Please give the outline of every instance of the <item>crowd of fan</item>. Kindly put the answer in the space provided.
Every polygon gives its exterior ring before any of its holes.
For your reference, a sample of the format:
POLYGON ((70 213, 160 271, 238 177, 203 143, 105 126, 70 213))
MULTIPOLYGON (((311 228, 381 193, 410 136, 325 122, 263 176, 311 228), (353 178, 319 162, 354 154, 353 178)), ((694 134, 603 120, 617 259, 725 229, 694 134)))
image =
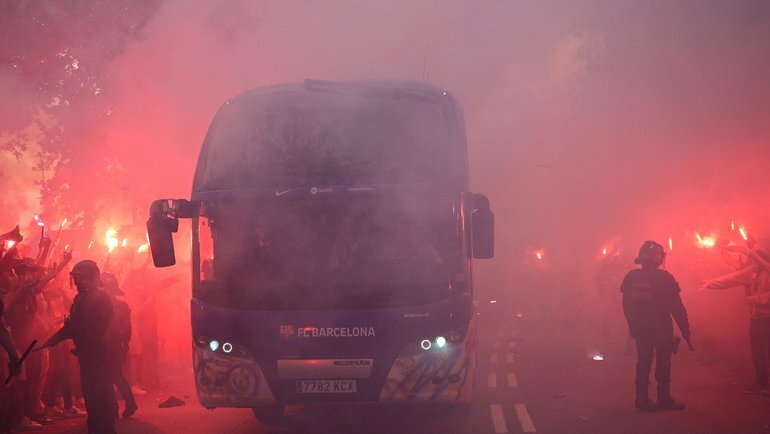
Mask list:
MULTIPOLYGON (((56 419, 82 417, 86 415, 82 408, 82 396, 77 366, 78 360, 72 353, 73 345, 69 339, 56 346, 35 351, 35 342, 43 342, 60 328, 69 314, 76 292, 68 272, 73 254, 44 235, 37 244, 37 254, 32 257, 30 243, 25 241, 18 226, 0 236, 0 341, 5 351, 0 351, 0 378, 5 384, 0 386, 0 432, 41 430, 43 425, 54 424, 56 419)), ((112 300, 114 313, 104 338, 114 353, 119 354, 116 378, 113 380, 125 402, 123 417, 131 417, 138 408, 132 394, 146 394, 142 387, 129 385, 123 376, 124 368, 136 383, 148 387, 157 387, 160 383, 157 370, 158 344, 154 304, 142 276, 147 264, 140 269, 111 273, 109 263, 102 265, 102 289, 112 300), (139 326, 132 340, 131 313, 127 303, 117 298, 124 295, 118 284, 119 279, 140 297, 131 300, 140 308, 134 314, 133 322, 139 326)))

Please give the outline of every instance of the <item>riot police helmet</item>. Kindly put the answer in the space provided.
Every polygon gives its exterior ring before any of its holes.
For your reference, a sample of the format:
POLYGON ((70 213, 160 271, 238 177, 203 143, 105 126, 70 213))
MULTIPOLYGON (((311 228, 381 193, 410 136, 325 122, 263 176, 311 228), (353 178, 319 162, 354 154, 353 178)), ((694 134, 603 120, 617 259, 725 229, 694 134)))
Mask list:
POLYGON ((78 283, 90 285, 91 287, 102 286, 101 275, 98 265, 94 261, 88 260, 83 260, 74 265, 70 273, 70 274, 76 286, 80 287, 78 283))

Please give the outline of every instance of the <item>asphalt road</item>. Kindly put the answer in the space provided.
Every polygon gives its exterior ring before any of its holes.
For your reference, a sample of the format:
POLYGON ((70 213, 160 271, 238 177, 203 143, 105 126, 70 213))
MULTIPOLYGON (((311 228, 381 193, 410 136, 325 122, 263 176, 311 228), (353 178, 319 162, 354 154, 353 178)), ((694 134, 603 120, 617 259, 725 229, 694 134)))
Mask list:
MULTIPOLYGON (((468 412, 451 409, 383 409, 351 405, 325 409, 290 407, 281 426, 266 426, 256 421, 249 410, 239 409, 206 410, 198 405, 189 372, 178 372, 167 389, 139 397, 140 409, 134 418, 117 422, 118 433, 423 433, 427 434, 468 433, 480 434, 532 432, 555 433, 770 433, 770 396, 741 394, 741 388, 751 377, 749 361, 742 365, 729 365, 718 357, 683 350, 673 359, 673 395, 687 404, 685 411, 650 413, 639 413, 633 410, 633 373, 635 356, 627 350, 624 334, 593 330, 599 339, 577 322, 531 318, 525 311, 520 317, 513 307, 498 304, 481 306, 479 366, 474 403, 468 412), (185 400, 185 406, 165 409, 156 406, 172 394, 185 400), (604 360, 593 360, 600 355, 604 360)), ((85 433, 85 419, 58 420, 42 432, 54 433, 85 433)))

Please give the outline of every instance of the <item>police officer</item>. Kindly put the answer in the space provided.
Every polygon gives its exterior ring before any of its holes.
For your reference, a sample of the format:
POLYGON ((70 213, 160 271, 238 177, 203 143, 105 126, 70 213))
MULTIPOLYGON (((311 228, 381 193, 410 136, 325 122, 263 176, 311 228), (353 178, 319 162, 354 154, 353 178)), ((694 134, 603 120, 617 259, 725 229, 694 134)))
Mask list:
POLYGON ((109 296, 113 309, 113 315, 105 337, 107 345, 107 365, 110 377, 125 401, 125 406, 122 416, 126 418, 131 417, 136 411, 138 407, 130 386, 123 373, 123 366, 127 356, 132 331, 130 318, 131 312, 127 303, 116 297, 125 295, 119 286, 117 279, 114 274, 104 272, 101 277, 104 284, 104 292, 109 296))
POLYGON ((78 293, 74 299, 69 315, 64 324, 40 349, 53 346, 65 339, 73 339, 75 347, 73 353, 79 358, 82 391, 88 415, 88 434, 115 434, 114 422, 117 415, 117 406, 112 385, 106 365, 106 356, 107 350, 104 337, 111 320, 113 310, 109 297, 98 288, 101 284, 100 271, 95 261, 85 260, 76 264, 71 271, 71 281, 77 288, 78 293))
POLYGON ((664 263, 666 254, 664 248, 654 241, 647 241, 641 246, 638 256, 634 262, 642 267, 631 271, 625 277, 621 285, 621 291, 623 295, 623 308, 631 336, 635 339, 637 351, 635 407, 641 411, 668 410, 682 410, 686 405, 673 399, 670 392, 671 356, 675 347, 671 317, 675 319, 683 336, 692 349, 688 316, 680 297, 680 287, 672 275, 666 271, 658 268, 664 263), (653 403, 648 397, 649 376, 653 358, 656 359, 655 377, 657 384, 657 403, 653 403))

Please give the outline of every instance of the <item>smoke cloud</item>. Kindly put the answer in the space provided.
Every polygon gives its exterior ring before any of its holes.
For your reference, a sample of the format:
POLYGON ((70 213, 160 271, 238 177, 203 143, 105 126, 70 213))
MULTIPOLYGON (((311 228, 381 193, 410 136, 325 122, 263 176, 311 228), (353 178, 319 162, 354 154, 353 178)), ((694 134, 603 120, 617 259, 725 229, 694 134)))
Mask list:
MULTIPOLYGON (((521 280, 531 263, 530 252, 543 249, 563 276, 560 291, 574 291, 576 299, 586 299, 580 288, 590 287, 600 250, 612 241, 613 249, 631 257, 645 239, 674 242, 670 270, 683 276, 686 293, 708 272, 729 271, 715 258, 711 269, 703 270, 696 265, 705 252, 694 250, 696 230, 739 241, 729 224, 735 220, 754 234, 770 235, 768 197, 770 186, 770 48, 770 3, 761 0, 654 2, 549 1, 429 2, 392 1, 194 2, 170 0, 126 2, 131 15, 96 6, 93 21, 85 18, 68 27, 51 1, 39 10, 14 10, 4 15, 19 22, 1 35, 5 53, 24 54, 27 46, 17 41, 35 40, 41 18, 58 23, 57 34, 70 35, 42 59, 58 58, 62 80, 77 80, 90 94, 58 112, 53 108, 69 101, 54 90, 40 92, 38 70, 14 58, 6 58, 0 70, 0 129, 4 138, 22 136, 25 149, 22 159, 2 151, 0 180, 7 193, 0 201, 0 222, 7 227, 44 210, 61 218, 66 213, 95 213, 92 224, 143 222, 150 200, 160 197, 188 197, 198 150, 214 112, 225 100, 250 88, 312 78, 334 80, 376 78, 426 80, 450 89, 465 108, 470 153, 472 190, 490 196, 497 223, 497 258, 477 265, 480 293, 497 297, 528 290, 521 280), (31 171, 37 149, 53 152, 59 192, 54 206, 43 210, 36 202, 39 172, 31 171), (44 128, 60 127, 68 139, 64 142, 31 131, 31 118, 44 128), (121 17, 114 31, 95 20, 105 16, 121 17), (49 119, 28 108, 20 117, 14 107, 29 107, 33 100, 49 119)), ((705 312, 718 308, 700 299, 689 303, 705 312)))

